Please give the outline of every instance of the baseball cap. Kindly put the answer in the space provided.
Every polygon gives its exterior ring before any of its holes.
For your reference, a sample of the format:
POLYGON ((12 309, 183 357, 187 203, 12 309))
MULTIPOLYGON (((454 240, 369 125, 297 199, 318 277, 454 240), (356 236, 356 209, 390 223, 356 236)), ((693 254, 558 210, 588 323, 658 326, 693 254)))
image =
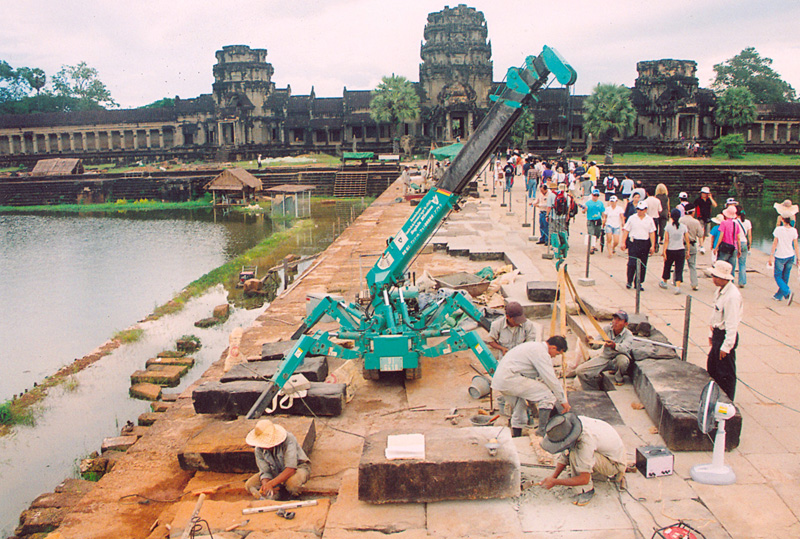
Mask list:
POLYGON ((600 193, 601 192, 597 189, 593 189, 591 193, 594 197, 594 195, 599 195, 600 193))
POLYGON ((609 199, 610 202, 616 201, 619 199, 614 195, 612 195, 609 199))
POLYGON ((702 187, 701 189, 701 193, 710 194, 711 192, 709 187, 702 187))
POLYGON ((615 317, 620 319, 626 322, 628 322, 628 315, 626 311, 622 310, 619 310, 613 314, 612 317, 615 317))
POLYGON ((639 210, 647 210, 648 208, 647 204, 643 201, 641 201, 637 204, 636 209, 639 210))
POLYGON ((517 302, 511 301, 506 306, 506 316, 518 324, 522 324, 527 320, 524 314, 522 306, 517 302))
POLYGON ((731 197, 726 200, 726 206, 732 205, 736 205, 739 203, 732 197, 731 197))
POLYGON ((680 192, 678 196, 680 200, 681 199, 688 199, 688 194, 685 192, 680 192))

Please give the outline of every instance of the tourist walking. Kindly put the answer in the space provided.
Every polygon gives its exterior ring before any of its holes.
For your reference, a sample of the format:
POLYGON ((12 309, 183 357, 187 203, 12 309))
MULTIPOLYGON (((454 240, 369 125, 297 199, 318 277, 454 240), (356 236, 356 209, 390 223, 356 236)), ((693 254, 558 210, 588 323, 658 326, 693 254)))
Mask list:
POLYGON ((743 304, 740 292, 733 284, 732 265, 724 260, 717 260, 710 270, 712 280, 717 289, 714 296, 714 308, 711 315, 709 342, 711 347, 707 359, 707 371, 711 377, 727 395, 732 400, 734 399, 736 383, 736 349, 738 345, 738 326, 743 316, 743 304))
POLYGON ((686 255, 690 248, 688 230, 685 224, 680 224, 681 212, 676 207, 670 214, 671 221, 665 226, 664 233, 664 240, 663 251, 664 265, 662 273, 662 279, 659 285, 662 289, 667 289, 673 265, 675 267, 673 281, 675 288, 673 293, 678 294, 682 291, 680 288, 683 281, 683 271, 686 255))
POLYGON ((699 241, 699 252, 704 255, 705 251, 705 239, 708 234, 711 227, 711 213, 712 207, 717 207, 717 204, 712 195, 709 187, 703 186, 700 195, 693 203, 696 209, 696 217, 703 225, 704 229, 704 233, 702 237, 699 241))
POLYGON ((627 250, 626 239, 631 238, 627 270, 627 288, 632 289, 634 282, 638 285, 639 290, 643 290, 642 284, 645 280, 648 256, 655 253, 655 238, 656 226, 652 218, 647 215, 647 205, 640 201, 636 207, 636 215, 629 218, 623 227, 621 242, 622 251, 627 250))
POLYGON ((628 202, 625 207, 623 216, 624 220, 623 225, 631 217, 636 213, 636 209, 638 205, 641 201, 639 193, 633 193, 630 200, 628 202))
POLYGON ((727 206, 722 213, 722 220, 719 224, 718 231, 718 240, 714 246, 714 254, 717 260, 724 260, 730 263, 732 267, 736 264, 739 255, 740 243, 739 236, 740 228, 736 222, 737 215, 735 206, 727 206))
POLYGON ((655 248, 657 251, 659 246, 660 242, 658 234, 658 221, 662 210, 662 206, 661 202, 655 195, 650 195, 645 197, 644 201, 647 206, 647 215, 652 218, 657 228, 655 248))
POLYGON ((619 182, 617 178, 613 175, 613 170, 609 170, 608 174, 603 181, 604 193, 605 197, 605 201, 609 201, 611 196, 616 195, 617 188, 619 187, 619 182))
POLYGON ((619 204, 616 196, 612 196, 609 205, 603 214, 603 224, 608 252, 609 259, 615 254, 617 246, 619 242, 621 230, 623 223, 623 219, 624 211, 623 207, 619 204))
POLYGON ((781 226, 782 218, 786 217, 790 218, 790 223, 793 228, 796 224, 795 217, 798 212, 798 205, 792 204, 791 200, 787 199, 780 203, 775 203, 774 207, 779 214, 776 222, 776 226, 781 226))
POLYGON ((743 289, 747 283, 746 272, 746 263, 749 251, 752 244, 752 224, 750 220, 746 218, 746 211, 737 206, 737 212, 738 216, 736 221, 740 229, 739 240, 740 238, 740 245, 739 256, 737 261, 738 269, 738 286, 743 289))
POLYGON ((634 182, 627 174, 623 174, 623 179, 620 185, 620 193, 619 198, 624 201, 627 201, 630 197, 634 188, 634 182))
POLYGON ((547 183, 543 179, 536 197, 532 205, 535 210, 538 209, 539 213, 540 238, 537 244, 549 244, 549 213, 555 201, 555 195, 549 191, 547 183))
POLYGON ((689 204, 688 198, 688 194, 685 192, 680 192, 678 196, 679 202, 676 207, 681 211, 681 218, 686 214, 686 208, 689 204))
POLYGON ((599 245, 600 238, 602 231, 603 215, 606 209, 604 203, 599 200, 600 191, 596 189, 592 193, 591 199, 587 201, 583 208, 587 216, 587 225, 588 241, 587 246, 590 250, 590 254, 594 254, 596 250, 595 241, 599 245))
POLYGON ((798 230, 791 225, 791 216, 781 214, 782 221, 781 226, 776 227, 773 232, 774 239, 770 256, 769 265, 774 267, 774 278, 779 289, 772 298, 779 301, 787 298, 791 304, 792 294, 789 284, 792 265, 800 264, 800 251, 798 251, 798 230))
MULTIPOLYGON (((669 197, 667 188, 664 183, 659 183, 656 188, 655 192, 655 196, 661 204, 661 210, 656 221, 657 229, 657 233, 659 244, 660 244, 664 241, 665 227, 671 215, 671 209, 669 201, 669 197)), ((682 217, 683 213, 680 214, 682 217)))
POLYGON ((679 219, 679 222, 687 227, 689 246, 687 253, 686 264, 689 270, 690 282, 691 287, 694 291, 698 290, 699 285, 696 262, 698 249, 698 244, 703 234, 703 226, 701 222, 695 218, 696 209, 692 204, 684 205, 685 215, 679 219))

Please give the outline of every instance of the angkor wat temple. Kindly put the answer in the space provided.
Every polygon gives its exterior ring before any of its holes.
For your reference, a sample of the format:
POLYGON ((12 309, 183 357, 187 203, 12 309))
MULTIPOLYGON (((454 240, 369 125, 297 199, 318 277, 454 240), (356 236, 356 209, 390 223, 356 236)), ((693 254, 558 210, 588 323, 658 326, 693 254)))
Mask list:
MULTIPOLYGON (((161 159, 170 157, 234 159, 293 154, 315 151, 334 153, 353 150, 388 152, 397 136, 406 150, 425 151, 433 141, 439 144, 468 139, 491 104, 489 96, 499 83, 494 80, 487 23, 482 12, 463 4, 427 15, 420 52, 419 83, 414 83, 421 100, 421 117, 402 126, 398 134, 394 125, 375 122, 369 115, 370 90, 343 90, 341 97, 317 97, 312 87, 310 95, 293 95, 290 86, 279 88, 272 82, 273 66, 266 61, 267 51, 243 45, 225 46, 217 52, 212 93, 189 99, 175 99, 174 107, 0 116, 0 161, 17 162, 47 155, 88 158, 161 159)), ((622 143, 628 148, 679 152, 685 139, 713 139, 721 133, 714 121, 715 96, 711 90, 700 88, 694 61, 672 59, 637 62, 638 77, 633 88, 633 102, 639 114, 636 133, 622 143)), ((586 96, 568 95, 566 89, 547 89, 534 109, 535 130, 527 145, 530 150, 546 152, 565 146, 578 151, 587 144, 582 125, 582 103, 586 96)), ((760 106, 758 120, 745 131, 751 150, 800 152, 800 104, 760 106)))

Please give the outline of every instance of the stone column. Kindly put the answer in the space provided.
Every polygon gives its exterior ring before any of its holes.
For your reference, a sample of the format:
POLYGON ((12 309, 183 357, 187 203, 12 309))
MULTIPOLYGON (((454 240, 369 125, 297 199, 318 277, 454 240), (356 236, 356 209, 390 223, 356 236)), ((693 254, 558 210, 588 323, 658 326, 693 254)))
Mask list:
POLYGON ((57 149, 59 153, 63 151, 63 147, 62 134, 60 133, 56 133, 57 141, 57 149))
POLYGON ((766 125, 763 121, 760 125, 760 141, 758 141, 762 143, 766 142, 765 137, 765 127, 766 125))
POLYGON ((70 132, 69 135, 70 147, 70 151, 74 151, 75 150, 74 137, 74 132, 70 132))
POLYGON ((38 137, 37 133, 34 132, 32 138, 32 150, 34 154, 38 154, 39 153, 38 144, 38 137))
POLYGON ((133 132, 133 149, 137 149, 139 148, 138 141, 138 135, 139 129, 134 129, 133 132))
POLYGON ((158 145, 159 149, 164 147, 164 138, 163 127, 162 127, 158 129, 158 134, 159 138, 158 145))
POLYGON ((789 143, 791 140, 791 131, 792 125, 791 123, 787 123, 786 132, 786 143, 789 143))
POLYGON ((176 147, 183 146, 185 141, 184 142, 184 138, 182 128, 180 125, 175 125, 173 133, 173 146, 176 147))

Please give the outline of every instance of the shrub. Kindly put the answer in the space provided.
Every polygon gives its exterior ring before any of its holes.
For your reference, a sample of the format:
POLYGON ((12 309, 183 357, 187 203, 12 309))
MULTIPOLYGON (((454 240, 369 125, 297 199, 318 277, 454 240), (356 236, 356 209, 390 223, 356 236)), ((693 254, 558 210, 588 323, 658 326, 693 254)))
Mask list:
POLYGON ((12 415, 11 404, 10 400, 0 404, 0 424, 5 425, 11 424, 12 420, 12 415))
POLYGON ((719 155, 726 154, 729 158, 734 159, 741 158, 744 154, 745 143, 744 138, 741 134, 733 134, 721 137, 715 141, 714 148, 714 153, 719 155))
POLYGON ((143 336, 144 330, 140 328, 134 328, 130 329, 127 329, 116 332, 113 336, 113 339, 118 340, 122 343, 125 344, 136 342, 143 336))

